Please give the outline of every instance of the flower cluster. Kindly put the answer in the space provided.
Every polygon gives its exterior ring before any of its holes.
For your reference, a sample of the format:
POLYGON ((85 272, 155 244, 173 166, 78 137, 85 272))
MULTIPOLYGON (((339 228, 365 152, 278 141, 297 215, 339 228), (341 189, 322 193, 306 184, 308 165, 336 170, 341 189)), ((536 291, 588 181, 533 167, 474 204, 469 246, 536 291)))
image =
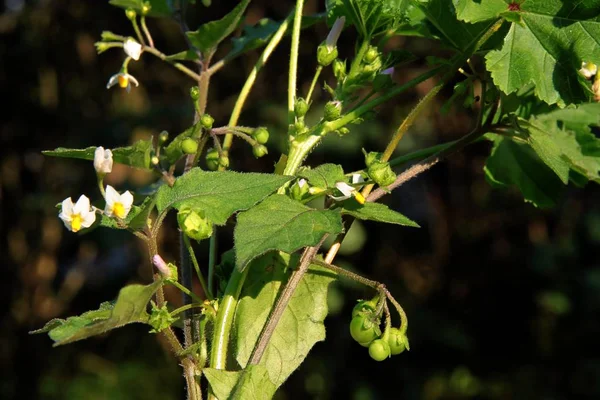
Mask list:
POLYGON ((127 66, 130 59, 138 61, 143 51, 142 45, 132 38, 127 38, 123 44, 124 51, 128 57, 125 61, 120 72, 112 76, 107 84, 107 89, 118 84, 122 88, 130 92, 132 82, 137 87, 139 84, 136 78, 129 74, 127 70, 127 66))

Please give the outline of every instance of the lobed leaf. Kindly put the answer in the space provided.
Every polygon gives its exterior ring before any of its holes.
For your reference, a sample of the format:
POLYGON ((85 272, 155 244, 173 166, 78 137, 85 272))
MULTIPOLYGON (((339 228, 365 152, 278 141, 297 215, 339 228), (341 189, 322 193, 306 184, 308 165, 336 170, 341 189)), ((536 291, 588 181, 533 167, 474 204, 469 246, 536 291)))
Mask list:
POLYGON ((324 189, 335 187, 335 182, 346 182, 346 178, 343 170, 340 165, 332 164, 323 164, 313 169, 307 169, 298 173, 298 176, 307 179, 310 185, 324 189))
POLYGON ((470 23, 474 23, 488 20, 496 18, 502 13, 508 11, 508 6, 507 1, 503 0, 453 0, 454 5, 458 19, 470 23))
POLYGON ((240 371, 232 371, 220 370, 209 368, 201 370, 207 379, 214 394, 219 400, 224 399, 269 399, 273 397, 277 388, 269 379, 268 371, 261 365, 254 365, 240 371), (233 393, 235 388, 235 395, 233 393))
POLYGON ((337 234, 343 231, 340 212, 336 210, 317 210, 308 207, 283 195, 276 194, 267 198, 258 205, 242 213, 238 216, 234 234, 234 240, 236 251, 236 267, 243 270, 250 261, 270 250, 279 250, 287 252, 293 252, 303 247, 316 245, 325 234, 337 234))
POLYGON ((390 209, 385 204, 369 202, 364 204, 360 204, 355 201, 344 201, 342 204, 342 214, 347 214, 361 220, 367 220, 413 227, 420 227, 418 224, 400 213, 390 209))

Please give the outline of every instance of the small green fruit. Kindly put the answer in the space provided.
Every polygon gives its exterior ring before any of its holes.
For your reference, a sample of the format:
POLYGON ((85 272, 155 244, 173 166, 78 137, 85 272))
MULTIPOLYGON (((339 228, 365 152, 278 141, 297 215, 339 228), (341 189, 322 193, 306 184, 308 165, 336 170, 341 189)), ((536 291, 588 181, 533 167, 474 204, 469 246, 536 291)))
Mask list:
POLYGON ((253 146, 253 153, 256 158, 258 158, 262 157, 267 154, 268 154, 268 149, 263 145, 260 144, 253 146))
POLYGON ((210 130, 212 127, 214 122, 214 118, 208 114, 203 114, 201 117, 200 121, 203 128, 207 130, 210 130))
POLYGON ((342 80, 346 77, 346 62, 338 59, 336 59, 333 63, 332 67, 334 76, 335 76, 338 82, 342 80))
POLYGON ((208 169, 212 171, 214 171, 218 169, 219 165, 219 155, 217 150, 212 148, 207 151, 206 156, 206 164, 208 169))
POLYGON ((363 316, 372 315, 375 313, 377 305, 377 298, 370 300, 361 300, 357 303, 353 309, 352 313, 352 317, 354 318, 359 316, 363 316))
POLYGON ((406 335, 402 334, 398 328, 390 328, 389 332, 388 341, 387 341, 389 345, 391 354, 396 355, 402 353, 407 347, 406 345, 408 342, 406 335))
POLYGON ((364 60, 367 64, 371 64, 372 63, 376 60, 379 55, 379 52, 376 47, 372 46, 370 46, 364 56, 364 60))
POLYGON ((382 339, 375 339, 369 346, 369 354, 371 358, 377 361, 382 361, 391 356, 390 347, 386 341, 382 339))
POLYGON ((381 336, 381 331, 377 319, 375 318, 360 315, 353 318, 350 324, 350 331, 352 338, 360 344, 366 347, 368 345, 374 340, 381 336))
POLYGON ((182 151, 186 154, 194 154, 196 153, 198 149, 198 145, 197 141, 191 138, 185 138, 181 143, 181 147, 182 151))
POLYGON ((159 135, 159 143, 161 144, 163 144, 167 141, 169 137, 169 133, 166 131, 162 131, 159 135))
POLYGON ((305 99, 301 97, 300 97, 298 98, 297 98, 295 103, 294 106, 294 112, 296 116, 296 117, 300 118, 305 116, 309 108, 309 106, 305 99))
POLYGON ((317 53, 317 58, 318 64, 324 67, 329 65, 337 58, 338 54, 337 47, 329 47, 324 42, 318 46, 317 53))
POLYGON ((327 103, 326 104, 324 108, 324 119, 327 121, 332 121, 337 119, 340 117, 341 113, 342 106, 340 101, 331 101, 327 103))
POLYGON ((367 171, 371 179, 381 186, 387 186, 393 183, 396 179, 396 175, 390 167, 389 163, 375 160, 369 166, 367 171))
POLYGON ((267 129, 263 127, 259 127, 253 131, 252 135, 256 141, 260 144, 266 144, 268 141, 269 137, 269 133, 267 129))
POLYGON ((190 96, 192 99, 192 100, 196 101, 199 99, 200 95, 200 90, 198 86, 192 86, 190 89, 190 96))
POLYGON ((213 225, 211 221, 207 218, 202 210, 187 208, 182 208, 178 213, 177 218, 179 226, 184 233, 191 238, 199 241, 208 238, 212 235, 213 225))

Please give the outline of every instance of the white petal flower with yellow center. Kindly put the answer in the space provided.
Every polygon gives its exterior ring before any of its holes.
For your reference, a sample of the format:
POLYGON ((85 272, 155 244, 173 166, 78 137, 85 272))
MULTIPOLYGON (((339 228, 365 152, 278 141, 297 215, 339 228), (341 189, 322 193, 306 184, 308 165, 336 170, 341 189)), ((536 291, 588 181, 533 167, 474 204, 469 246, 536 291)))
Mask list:
POLYGON ((130 36, 124 43, 123 48, 126 54, 133 59, 137 61, 140 57, 142 52, 142 45, 132 38, 130 36))
MULTIPOLYGON (((338 191, 342 193, 342 196, 334 196, 330 195, 330 197, 336 201, 341 201, 354 197, 360 204, 364 204, 366 200, 358 190, 358 189, 351 185, 345 182, 336 182, 335 186, 338 191)), ((363 177, 359 174, 353 174, 352 179, 352 184, 358 184, 364 182, 363 177)))
POLYGON ((120 219, 125 219, 132 207, 133 201, 133 195, 128 191, 124 192, 123 194, 119 194, 111 185, 107 185, 106 190, 106 195, 105 199, 106 201, 105 214, 110 217, 114 216, 120 219))
POLYGON ((581 69, 578 71, 588 80, 594 77, 597 73, 598 68, 596 64, 589 62, 582 62, 581 69))
POLYGON ((59 217, 64 223, 67 229, 73 232, 77 232, 82 228, 88 228, 95 222, 96 216, 94 209, 90 207, 90 200, 85 195, 81 195, 74 205, 70 197, 64 200, 63 199, 61 210, 59 217))
POLYGON ((109 149, 105 149, 101 146, 96 148, 94 155, 94 159, 93 164, 95 169, 98 174, 103 175, 110 173, 112 171, 113 161, 112 151, 109 149))
POLYGON ((121 71, 117 74, 113 75, 109 80, 106 87, 108 89, 117 84, 122 88, 127 90, 128 94, 131 89, 131 83, 133 83, 136 87, 140 85, 139 84, 136 78, 126 72, 121 71))

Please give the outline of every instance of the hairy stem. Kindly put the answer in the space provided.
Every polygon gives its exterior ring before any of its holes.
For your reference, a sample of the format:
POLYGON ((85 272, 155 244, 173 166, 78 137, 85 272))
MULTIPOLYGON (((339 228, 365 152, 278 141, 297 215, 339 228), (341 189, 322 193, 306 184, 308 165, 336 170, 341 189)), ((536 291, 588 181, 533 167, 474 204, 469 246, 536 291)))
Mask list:
POLYGON ((200 283, 205 294, 209 301, 213 299, 212 293, 210 289, 207 285, 203 276, 200 270, 200 268, 191 243, 187 235, 183 235, 184 242, 195 270, 200 283))
POLYGON ((312 96, 313 91, 316 85, 316 83, 322 71, 323 67, 319 65, 316 70, 308 92, 306 97, 306 101, 309 103, 312 96))
POLYGON ((166 55, 153 47, 145 46, 143 48, 144 52, 150 53, 160 59, 167 62, 187 75, 196 81, 200 81, 200 75, 193 71, 189 68, 182 64, 178 62, 168 60, 166 55))
POLYGON ((213 282, 214 278, 214 270, 216 263, 217 241, 217 230, 216 226, 213 226, 213 230, 212 234, 210 238, 209 247, 209 254, 208 277, 208 290, 212 295, 214 288, 213 282))
POLYGON ((294 106, 296 98, 297 82, 297 76, 298 54, 302 17, 302 13, 304 2, 304 0, 297 0, 294 16, 294 22, 292 32, 290 55, 290 59, 288 81, 288 124, 292 125, 295 121, 294 110, 294 106))
POLYGON ((147 27, 146 23, 146 19, 144 15, 140 18, 142 30, 144 33, 148 41, 148 43, 150 47, 154 47, 154 42, 149 30, 147 27))

